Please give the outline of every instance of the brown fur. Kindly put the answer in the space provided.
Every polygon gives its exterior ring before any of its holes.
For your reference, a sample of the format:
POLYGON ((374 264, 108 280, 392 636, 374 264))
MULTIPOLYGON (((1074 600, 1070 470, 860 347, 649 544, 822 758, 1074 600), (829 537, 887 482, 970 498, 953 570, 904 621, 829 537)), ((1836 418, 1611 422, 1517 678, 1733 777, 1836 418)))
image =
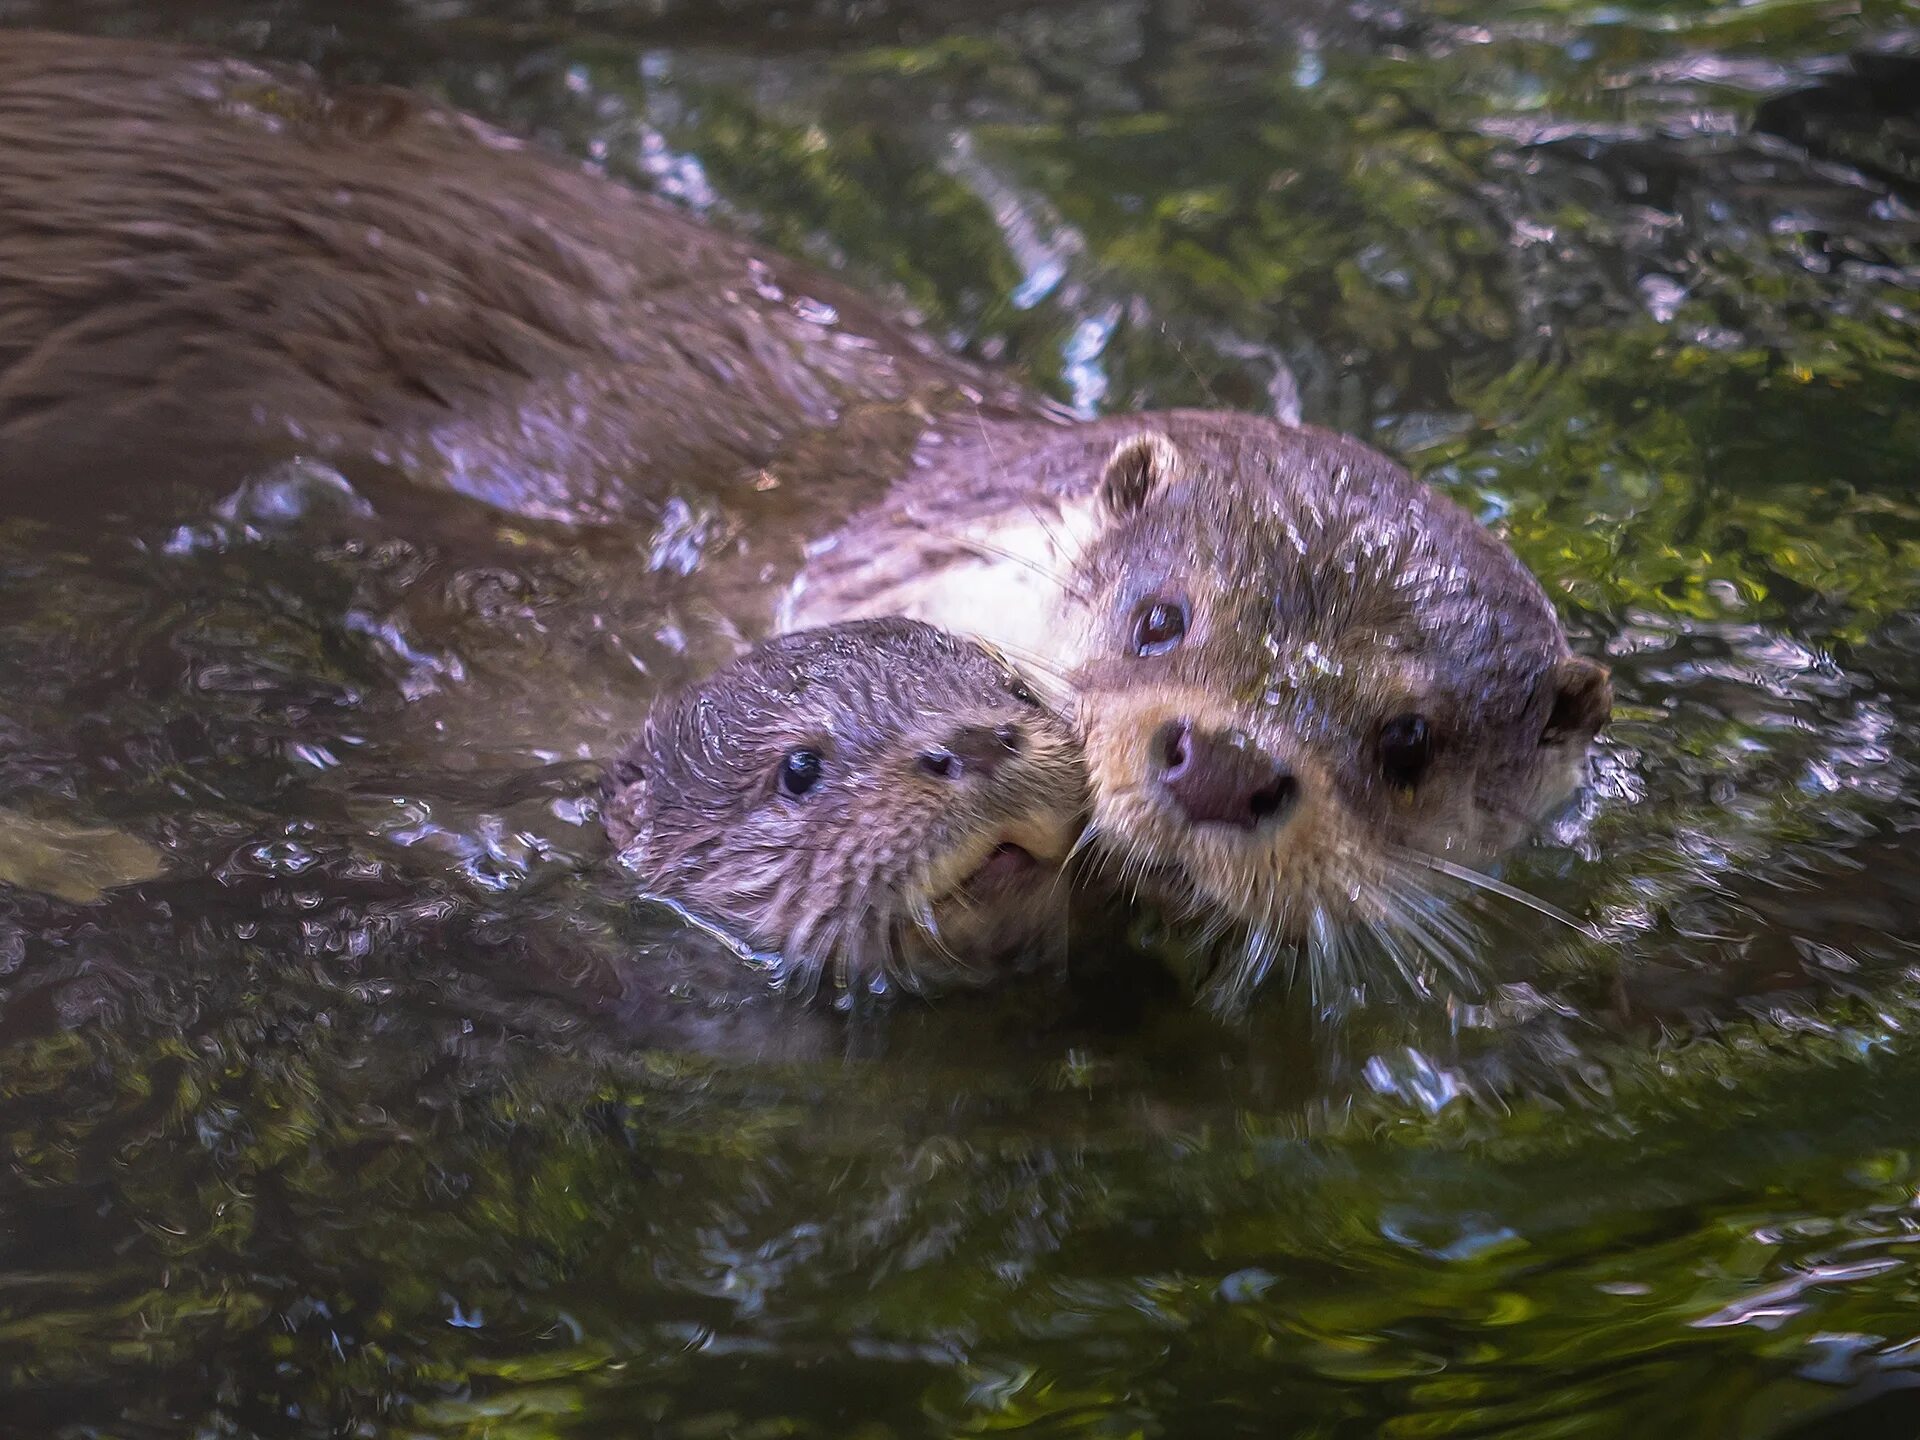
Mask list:
POLYGON ((700 684, 656 704, 643 730, 610 766, 605 821, 623 863, 647 894, 675 902, 751 947, 779 954, 777 969, 809 989, 828 974, 836 993, 899 986, 917 990, 990 975, 1002 962, 1055 957, 1064 938, 1066 889, 1059 872, 1084 817, 1084 775, 1069 731, 1002 662, 980 646, 915 623, 890 618, 789 635, 767 642, 700 684), (977 894, 972 877, 1006 843, 1020 845, 1036 861, 1008 886, 977 894), (786 793, 778 780, 783 758, 800 748, 820 757, 819 780, 802 795, 786 793), (998 731, 1011 747, 989 768, 968 758, 954 736, 998 731))
POLYGON ((1512 842, 1564 786, 1611 703, 1604 669, 1571 656, 1546 596, 1507 549, 1455 507, 1356 440, 1249 416, 1182 412, 1058 425, 1038 398, 961 363, 845 288, 441 107, 386 88, 327 92, 303 71, 143 44, 0 33, 0 478, 13 505, 79 503, 171 481, 224 486, 292 453, 316 454, 349 473, 385 470, 523 515, 585 524, 649 519, 679 489, 715 496, 738 517, 737 584, 758 596, 798 562, 798 542, 821 534, 784 616, 790 628, 895 613, 991 639, 1075 700, 1094 784, 1096 832, 1120 873, 1270 938, 1392 918, 1407 886, 1405 853, 1471 864, 1512 842), (1284 816, 1242 832, 1184 819, 1153 772, 1154 738, 1176 720, 1286 768, 1300 795, 1284 816), (1432 767, 1414 786, 1387 783, 1377 754, 1382 724, 1398 708, 1430 719, 1438 739, 1432 767), (1168 654, 1134 656, 1125 635, 1139 604, 1163 591, 1192 609, 1192 631, 1168 654))
POLYGON ((1357 440, 1248 416, 1181 412, 1121 417, 1069 429, 1014 426, 925 448, 923 468, 835 539, 804 576, 791 611, 797 624, 885 608, 1045 652, 1078 712, 1094 796, 1094 831, 1120 877, 1208 915, 1235 916, 1264 947, 1415 921, 1407 905, 1432 885, 1423 860, 1473 866, 1510 845, 1571 786, 1588 741, 1606 719, 1611 699, 1604 668, 1572 655, 1545 593, 1509 550, 1463 511, 1357 440), (1231 738, 1269 757, 1296 783, 1298 800, 1276 821, 1246 830, 1188 821, 1156 778, 1153 746, 1169 721, 1231 738), (1378 746, 1387 721, 1418 713, 1434 735, 1432 759, 1415 784, 1395 784, 1384 771, 1378 746), (1165 655, 1135 655, 1130 632, 1143 604, 1176 601, 1191 614, 1187 634, 1165 655), (1032 591, 995 610, 977 578, 920 564, 925 551, 968 550, 979 564, 1032 591), (997 558, 1016 549, 1039 559, 1014 567, 997 558))
POLYGON ((830 432, 887 452, 879 466, 894 472, 930 408, 1035 408, 1016 390, 950 358, 848 289, 422 98, 388 88, 325 89, 304 70, 140 43, 0 31, 0 479, 15 507, 60 501, 76 483, 96 497, 110 480, 135 488, 173 479, 220 486, 294 452, 394 470, 524 515, 590 523, 648 515, 677 484, 749 480, 830 432))

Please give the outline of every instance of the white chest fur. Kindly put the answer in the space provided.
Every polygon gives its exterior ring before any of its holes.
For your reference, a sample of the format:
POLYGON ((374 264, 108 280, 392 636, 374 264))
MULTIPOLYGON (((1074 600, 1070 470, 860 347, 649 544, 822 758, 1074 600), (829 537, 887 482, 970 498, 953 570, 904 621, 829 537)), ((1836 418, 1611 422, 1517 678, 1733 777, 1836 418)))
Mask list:
POLYGON ((897 614, 982 640, 1040 672, 1066 673, 1079 661, 1084 621, 1073 570, 1095 527, 1095 503, 1087 498, 928 524, 904 513, 883 527, 841 534, 825 544, 790 588, 778 616, 782 632, 852 620, 897 614))

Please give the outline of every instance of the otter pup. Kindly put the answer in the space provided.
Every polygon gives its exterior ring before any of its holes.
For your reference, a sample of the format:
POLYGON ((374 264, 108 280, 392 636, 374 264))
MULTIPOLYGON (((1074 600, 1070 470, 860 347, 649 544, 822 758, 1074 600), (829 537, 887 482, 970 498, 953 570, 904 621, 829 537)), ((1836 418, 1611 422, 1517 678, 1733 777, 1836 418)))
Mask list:
POLYGON ((988 454, 963 435, 822 548, 791 599, 793 624, 873 611, 905 613, 1051 659, 1074 697, 1094 799, 1091 835, 1119 874, 1200 915, 1226 914, 1243 923, 1245 944, 1217 982, 1231 996, 1257 982, 1281 947, 1305 941, 1318 985, 1354 984, 1347 962, 1450 961, 1456 936, 1421 904, 1436 872, 1475 882, 1470 866, 1507 848, 1572 787, 1587 744, 1609 715, 1612 694, 1605 667, 1571 653, 1547 596, 1513 553, 1463 511, 1366 446, 1340 435, 1234 415, 1173 413, 997 435, 988 454), (915 549, 946 545, 964 557, 944 570, 916 563, 915 549), (1353 941, 1368 933, 1379 942, 1370 958, 1353 941), (999 604, 981 601, 1003 576, 999 604))
POLYGON ((1084 818, 1084 777, 1070 732, 1013 670, 983 647, 918 623, 890 618, 792 634, 764 643, 698 684, 662 700, 609 768, 603 820, 623 864, 651 896, 672 902, 756 951, 771 952, 780 979, 811 995, 825 978, 838 996, 900 988, 919 992, 984 977, 1009 962, 1048 958, 1064 941, 1066 891, 1060 873, 1084 818))

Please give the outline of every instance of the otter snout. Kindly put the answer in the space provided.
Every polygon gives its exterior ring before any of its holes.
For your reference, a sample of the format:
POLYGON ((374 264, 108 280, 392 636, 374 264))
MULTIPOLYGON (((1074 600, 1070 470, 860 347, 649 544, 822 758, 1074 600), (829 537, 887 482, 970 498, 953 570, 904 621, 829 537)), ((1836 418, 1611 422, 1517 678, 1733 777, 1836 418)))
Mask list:
POLYGON ((995 775, 1003 764, 1019 755, 1025 744, 1025 734, 1018 724, 1009 722, 993 726, 971 725, 959 727, 941 742, 922 751, 918 762, 924 772, 937 778, 957 781, 968 777, 986 779, 995 775))
POLYGON ((1252 831, 1282 819, 1297 801, 1300 785, 1292 771, 1242 732, 1197 730, 1187 718, 1165 722, 1153 738, 1150 763, 1152 778, 1191 824, 1218 824, 1252 831))

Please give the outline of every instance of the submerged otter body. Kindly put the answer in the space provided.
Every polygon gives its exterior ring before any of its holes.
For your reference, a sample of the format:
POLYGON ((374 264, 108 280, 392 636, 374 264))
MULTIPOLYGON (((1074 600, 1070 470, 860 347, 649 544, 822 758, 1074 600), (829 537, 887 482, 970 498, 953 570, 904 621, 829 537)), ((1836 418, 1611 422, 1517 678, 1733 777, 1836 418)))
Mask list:
POLYGON ((689 689, 662 700, 610 767, 603 820, 623 865, 646 894, 672 902, 769 958, 777 973, 811 994, 825 981, 836 996, 895 988, 921 991, 992 975, 1015 963, 1057 958, 1065 939, 1066 889, 1059 873, 1083 821, 1084 774, 1069 730, 1005 663, 979 645, 913 622, 889 618, 788 635, 764 643, 689 689))
POLYGON ((384 86, 329 90, 305 70, 150 44, 0 31, 0 483, 14 509, 177 481, 219 488, 293 453, 451 489, 517 515, 578 523, 644 521, 680 486, 754 492, 769 467, 827 468, 818 453, 828 441, 851 488, 864 458, 881 483, 896 472, 930 412, 1037 412, 1016 386, 969 368, 840 283, 705 227, 684 214, 422 98, 384 86))
POLYGON ((898 614, 989 641, 1057 686, 1086 748, 1096 849, 1121 881, 1240 928, 1246 943, 1229 988, 1245 990, 1282 947, 1305 943, 1331 965, 1353 954, 1343 934, 1432 932, 1413 904, 1438 869, 1473 865, 1512 843, 1568 785, 1611 700, 1604 669, 1572 655, 1545 593, 1509 550, 1467 515, 1360 441, 1249 415, 1181 411, 1069 423, 1013 383, 969 366, 850 290, 448 110, 386 88, 328 92, 303 71, 137 44, 16 33, 0 37, 0 485, 25 504, 177 482, 223 486, 294 454, 318 456, 347 475, 457 493, 517 516, 609 528, 651 525, 670 498, 693 492, 724 507, 731 537, 692 576, 760 608, 737 619, 745 634, 898 614))

